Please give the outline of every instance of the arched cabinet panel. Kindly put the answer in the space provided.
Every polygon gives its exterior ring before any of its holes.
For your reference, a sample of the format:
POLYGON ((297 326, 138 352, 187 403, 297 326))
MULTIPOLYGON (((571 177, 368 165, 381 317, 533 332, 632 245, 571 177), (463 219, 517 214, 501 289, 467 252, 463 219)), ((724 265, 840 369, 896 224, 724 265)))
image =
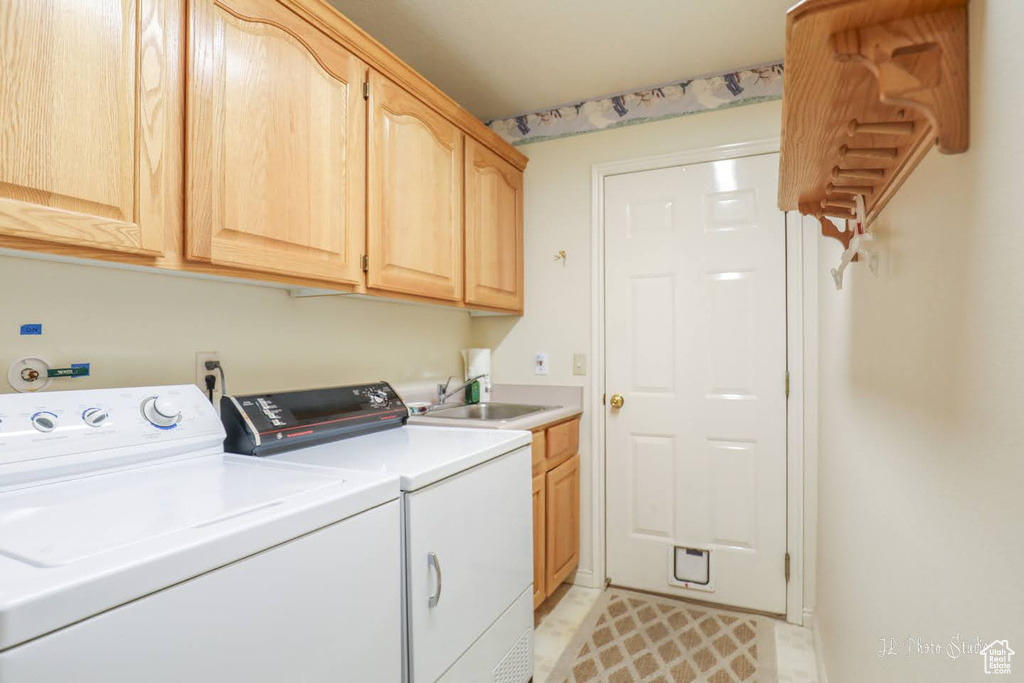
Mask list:
POLYGON ((463 297, 463 134, 454 124, 379 74, 370 72, 370 117, 368 255, 367 284, 369 288, 423 297, 461 302, 463 297))
POLYGON ((465 194, 466 303, 522 312, 524 271, 523 256, 523 173, 475 140, 466 139, 465 194))
POLYGON ((276 0, 194 0, 191 5, 190 83, 188 105, 187 174, 187 245, 188 258, 272 273, 299 275, 333 282, 358 284, 362 282, 361 258, 364 251, 366 105, 361 92, 367 70, 364 63, 276 0))

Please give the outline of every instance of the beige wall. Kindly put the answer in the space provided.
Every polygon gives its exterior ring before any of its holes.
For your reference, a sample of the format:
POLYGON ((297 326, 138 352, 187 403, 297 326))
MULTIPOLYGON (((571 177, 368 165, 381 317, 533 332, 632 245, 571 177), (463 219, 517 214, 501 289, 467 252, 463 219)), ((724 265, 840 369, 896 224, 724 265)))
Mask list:
POLYGON ((1010 0, 974 0, 971 4, 972 149, 964 155, 945 157, 932 151, 876 224, 882 250, 881 273, 874 278, 857 264, 844 291, 834 292, 828 272, 839 260, 839 246, 823 242, 820 283, 820 433, 818 617, 830 683, 901 681, 957 682, 987 680, 979 656, 964 656, 955 662, 944 656, 906 655, 906 636, 945 644, 957 634, 984 642, 1006 638, 1016 652, 1015 675, 1024 675, 1024 531, 1024 276, 1024 254, 1019 217, 1024 149, 1021 133, 1024 4, 1010 0), (875 655, 882 637, 896 637, 902 656, 882 659, 875 655))
POLYGON ((415 384, 462 372, 459 350, 468 344, 470 329, 469 314, 442 308, 360 300, 339 296, 293 299, 285 290, 159 274, 0 256, 0 391, 10 391, 5 374, 12 361, 24 355, 40 355, 55 365, 90 361, 92 375, 88 378, 55 380, 50 389, 86 388, 194 382, 196 351, 220 351, 231 393, 294 389, 388 379, 397 384, 415 384), (44 326, 43 337, 19 336, 19 324, 41 322, 44 326))
MULTIPOLYGON (((530 159, 525 178, 526 316, 521 319, 480 318, 473 321, 474 345, 494 347, 493 371, 496 382, 584 386, 588 401, 591 379, 599 369, 590 364, 587 377, 572 375, 572 353, 591 351, 591 166, 596 163, 658 155, 718 145, 778 137, 781 117, 781 103, 771 102, 527 145, 520 148, 530 159), (550 374, 542 378, 533 374, 534 354, 539 351, 549 352, 550 374), (568 254, 564 266, 553 257, 561 249, 568 254)), ((592 495, 591 482, 593 463, 590 414, 596 407, 587 404, 581 429, 581 571, 592 572, 592 495)))

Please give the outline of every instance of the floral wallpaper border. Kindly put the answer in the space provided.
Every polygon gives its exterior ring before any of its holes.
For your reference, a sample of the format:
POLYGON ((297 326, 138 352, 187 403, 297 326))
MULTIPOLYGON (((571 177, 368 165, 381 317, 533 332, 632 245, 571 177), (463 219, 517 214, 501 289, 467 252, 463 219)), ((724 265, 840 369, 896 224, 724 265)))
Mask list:
POLYGON ((691 79, 607 97, 597 98, 509 118, 490 121, 487 125, 507 141, 515 145, 598 131, 604 129, 687 115, 733 106, 782 99, 783 62, 775 62, 745 69, 691 79))

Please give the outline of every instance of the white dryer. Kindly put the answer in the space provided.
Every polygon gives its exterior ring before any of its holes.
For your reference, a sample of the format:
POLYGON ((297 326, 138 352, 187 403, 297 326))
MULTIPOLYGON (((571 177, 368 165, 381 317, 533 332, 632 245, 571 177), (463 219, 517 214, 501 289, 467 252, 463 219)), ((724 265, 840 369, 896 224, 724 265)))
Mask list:
POLYGON ((194 385, 0 396, 0 680, 4 683, 65 683, 69 681, 113 683, 328 682, 401 681, 400 514, 398 477, 384 473, 319 469, 223 453, 224 430, 214 409, 194 385))
POLYGON ((411 683, 524 683, 532 677, 533 653, 531 433, 527 432, 418 426, 404 426, 365 436, 298 449, 268 458, 274 461, 401 476, 403 519, 405 626, 405 680, 411 683))

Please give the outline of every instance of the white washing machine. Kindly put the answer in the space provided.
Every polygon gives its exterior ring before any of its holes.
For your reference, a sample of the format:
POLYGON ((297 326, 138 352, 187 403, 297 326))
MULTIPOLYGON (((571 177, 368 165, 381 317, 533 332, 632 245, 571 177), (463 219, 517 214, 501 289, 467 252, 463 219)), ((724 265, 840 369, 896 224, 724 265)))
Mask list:
POLYGON ((96 683, 352 682, 401 680, 400 513, 398 476, 381 473, 319 469, 223 453, 224 430, 217 414, 197 387, 185 386, 0 395, 0 680, 4 683, 96 683))

